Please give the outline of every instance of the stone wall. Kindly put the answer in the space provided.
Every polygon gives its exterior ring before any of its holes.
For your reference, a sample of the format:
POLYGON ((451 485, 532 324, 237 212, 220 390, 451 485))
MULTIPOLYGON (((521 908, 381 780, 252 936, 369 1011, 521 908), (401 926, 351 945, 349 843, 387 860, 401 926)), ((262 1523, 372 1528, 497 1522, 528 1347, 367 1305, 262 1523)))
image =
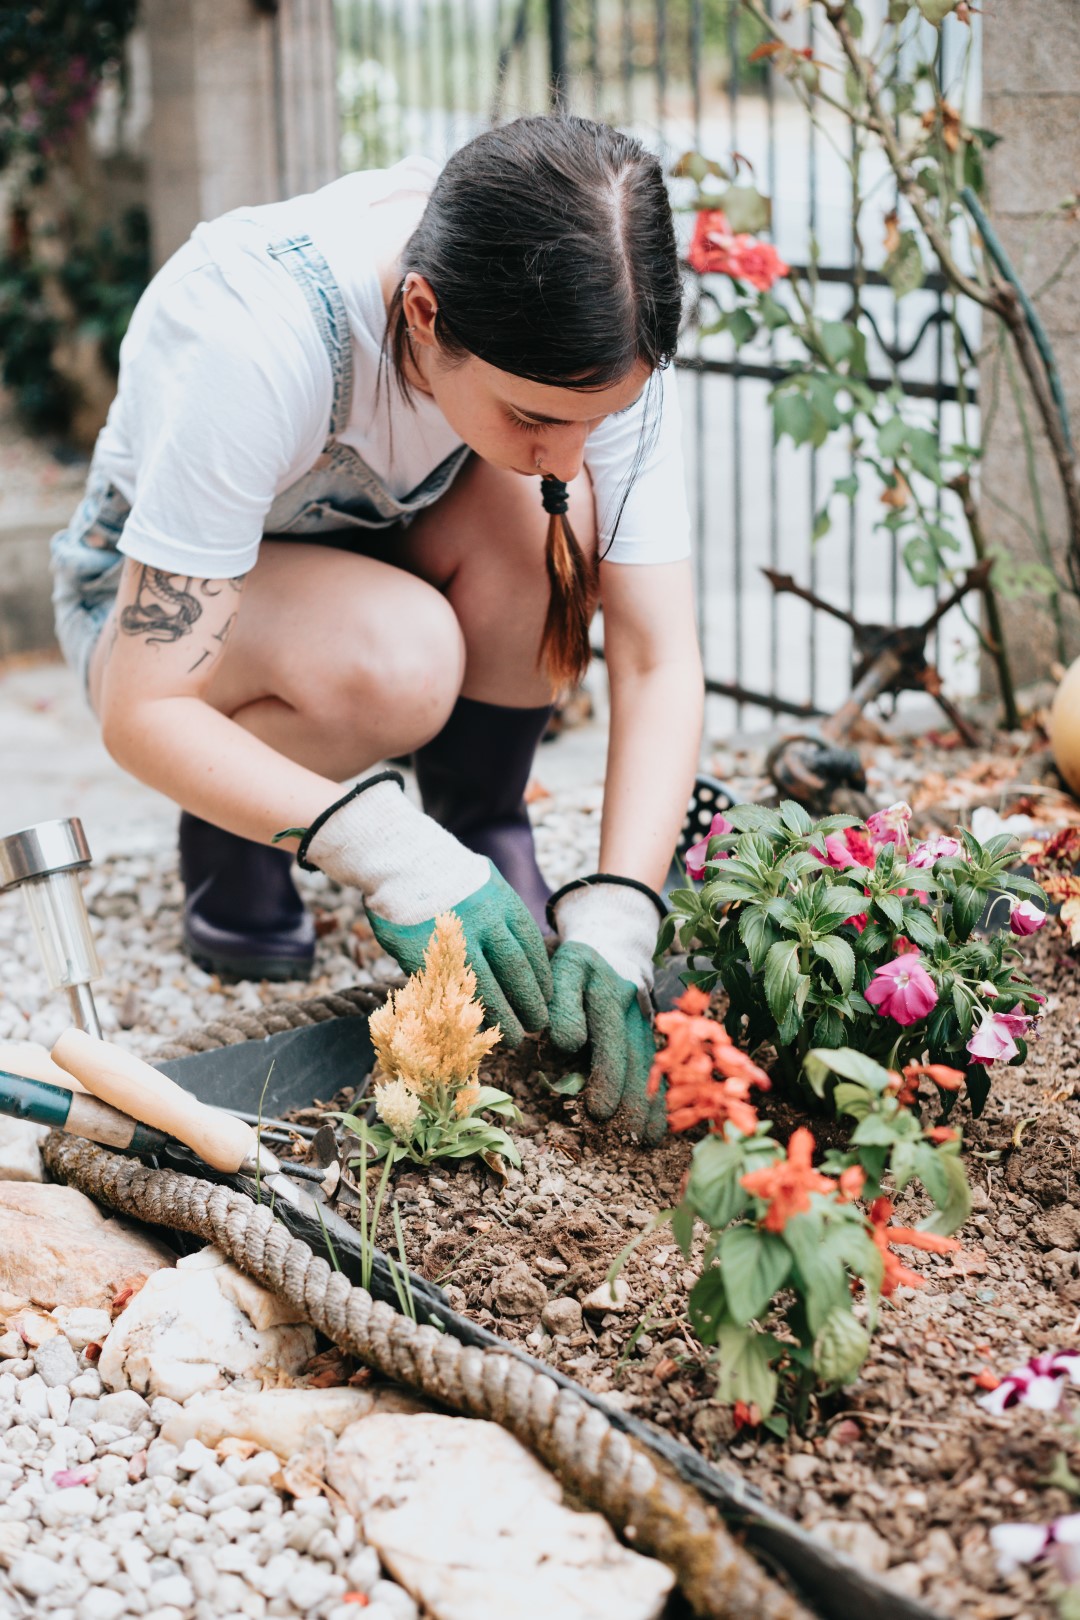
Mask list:
MULTIPOLYGON (((1003 137, 990 155, 989 176, 993 222, 1026 288, 1034 293, 1056 273, 1071 250, 1078 254, 1060 279, 1038 298, 1037 305, 1058 360, 1074 431, 1080 438, 1080 217, 1043 217, 1080 191, 1080 7, 1075 0, 984 0, 984 126, 1003 137)), ((1031 492, 1023 427, 1004 369, 986 359, 981 370, 981 402, 988 427, 981 491, 981 512, 990 542, 1023 560, 1040 559, 1031 531, 1039 524, 1031 492)), ((1045 607, 1028 598, 1005 605, 1007 635, 1019 681, 1044 677, 1058 653, 1056 627, 1045 607)), ((1060 573, 1064 576, 1065 516, 1058 477, 1024 382, 1020 382, 1031 432, 1043 518, 1060 573)), ((1066 594, 1063 604, 1065 655, 1070 659, 1080 653, 1080 607, 1066 594)))

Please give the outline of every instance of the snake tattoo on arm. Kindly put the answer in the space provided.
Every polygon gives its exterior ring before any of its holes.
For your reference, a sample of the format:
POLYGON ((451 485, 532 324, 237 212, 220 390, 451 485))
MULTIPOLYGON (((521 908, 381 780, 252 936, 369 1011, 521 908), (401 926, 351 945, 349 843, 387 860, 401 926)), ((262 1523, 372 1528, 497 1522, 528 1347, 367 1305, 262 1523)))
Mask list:
MULTIPOLYGON (((148 645, 172 645, 192 633, 204 610, 199 597, 212 600, 228 589, 239 594, 243 584, 243 576, 228 580, 198 579, 192 576, 173 575, 142 564, 139 570, 134 600, 122 609, 117 626, 120 632, 131 637, 143 636, 148 645)), ((211 638, 222 649, 236 619, 235 611, 211 638)), ((193 666, 192 670, 216 654, 207 648, 193 666)))

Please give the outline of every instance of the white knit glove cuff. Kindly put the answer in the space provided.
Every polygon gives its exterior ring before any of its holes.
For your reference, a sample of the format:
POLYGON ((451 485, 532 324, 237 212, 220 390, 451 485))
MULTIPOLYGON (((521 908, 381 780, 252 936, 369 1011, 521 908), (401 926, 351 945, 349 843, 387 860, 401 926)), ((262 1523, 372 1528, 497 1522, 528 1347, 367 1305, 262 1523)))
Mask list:
POLYGON ((640 889, 621 883, 602 882, 573 888, 555 900, 553 910, 560 942, 580 942, 593 948, 604 958, 618 975, 641 989, 650 990, 653 982, 653 960, 661 919, 654 901, 640 889))
POLYGON ((490 880, 491 868, 487 859, 471 851, 408 800, 397 781, 379 781, 333 811, 306 846, 305 858, 339 883, 359 888, 369 911, 396 924, 406 926, 428 921, 459 903, 490 880))

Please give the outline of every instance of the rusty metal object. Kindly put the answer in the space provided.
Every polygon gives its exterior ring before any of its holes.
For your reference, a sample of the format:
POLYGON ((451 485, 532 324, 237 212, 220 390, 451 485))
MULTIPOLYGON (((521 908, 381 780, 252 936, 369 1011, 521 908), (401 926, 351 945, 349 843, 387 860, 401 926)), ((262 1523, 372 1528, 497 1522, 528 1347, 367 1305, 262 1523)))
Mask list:
POLYGON ((987 559, 968 569, 951 594, 936 605, 932 614, 919 625, 901 626, 866 624, 797 583, 792 576, 767 569, 761 570, 778 594, 792 594, 846 624, 852 631, 856 655, 851 693, 841 706, 813 729, 782 737, 766 758, 766 770, 779 792, 815 809, 826 809, 834 793, 841 788, 863 791, 866 785, 858 752, 844 745, 865 706, 880 696, 918 689, 933 697, 968 746, 977 746, 979 735, 943 692, 939 672, 926 656, 927 639, 942 618, 972 590, 985 590, 991 565, 987 559))

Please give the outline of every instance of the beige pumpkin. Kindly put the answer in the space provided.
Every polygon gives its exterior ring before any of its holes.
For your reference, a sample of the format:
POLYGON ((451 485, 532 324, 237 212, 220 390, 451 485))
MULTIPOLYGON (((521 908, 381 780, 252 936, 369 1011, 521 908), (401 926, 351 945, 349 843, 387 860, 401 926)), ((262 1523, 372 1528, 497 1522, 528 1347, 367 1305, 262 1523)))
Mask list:
POLYGON ((1080 796, 1080 659, 1076 659, 1066 672, 1057 689, 1050 712, 1049 730, 1051 747, 1056 765, 1064 781, 1073 793, 1080 796))

